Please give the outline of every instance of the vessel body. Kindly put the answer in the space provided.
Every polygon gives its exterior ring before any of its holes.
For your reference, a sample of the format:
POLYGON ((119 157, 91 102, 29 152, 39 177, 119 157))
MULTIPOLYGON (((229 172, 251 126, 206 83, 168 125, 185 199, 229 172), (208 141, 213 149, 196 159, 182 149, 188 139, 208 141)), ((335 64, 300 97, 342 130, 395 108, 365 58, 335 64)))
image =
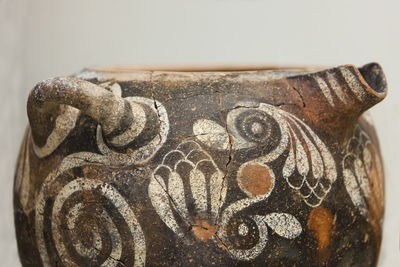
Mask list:
POLYGON ((188 71, 135 70, 120 68, 101 68, 87 69, 73 76, 52 79, 39 83, 31 92, 28 102, 29 126, 22 144, 15 175, 14 194, 15 227, 22 266, 292 266, 373 266, 377 263, 381 240, 384 196, 383 165, 376 131, 366 110, 382 100, 386 94, 386 81, 379 64, 370 64, 360 68, 346 65, 324 70, 300 69, 188 71))

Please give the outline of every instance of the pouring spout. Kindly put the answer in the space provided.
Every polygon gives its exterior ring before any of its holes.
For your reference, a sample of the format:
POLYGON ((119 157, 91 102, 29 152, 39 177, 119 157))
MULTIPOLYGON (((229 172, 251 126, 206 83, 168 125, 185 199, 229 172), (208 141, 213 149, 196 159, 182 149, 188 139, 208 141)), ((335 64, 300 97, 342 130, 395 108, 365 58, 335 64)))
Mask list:
POLYGON ((367 64, 360 68, 358 70, 360 74, 360 80, 363 84, 365 81, 365 92, 367 97, 369 101, 366 104, 369 102, 371 106, 366 105, 367 109, 371 107, 385 98, 387 94, 387 83, 386 78, 382 69, 380 65, 376 63, 367 64))
POLYGON ((344 86, 349 88, 347 95, 350 101, 347 108, 359 115, 384 99, 387 93, 387 82, 383 71, 380 65, 376 63, 369 63, 358 69, 352 65, 347 65, 338 67, 339 71, 343 78, 344 86))
POLYGON ((356 123, 361 114, 384 99, 387 94, 387 82, 383 71, 380 65, 376 63, 371 63, 358 68, 353 65, 345 65, 317 72, 300 75, 286 78, 290 85, 298 91, 304 101, 304 107, 303 112, 305 117, 316 125, 315 126, 328 131, 333 134, 340 135, 345 134, 343 129, 352 128, 356 123))

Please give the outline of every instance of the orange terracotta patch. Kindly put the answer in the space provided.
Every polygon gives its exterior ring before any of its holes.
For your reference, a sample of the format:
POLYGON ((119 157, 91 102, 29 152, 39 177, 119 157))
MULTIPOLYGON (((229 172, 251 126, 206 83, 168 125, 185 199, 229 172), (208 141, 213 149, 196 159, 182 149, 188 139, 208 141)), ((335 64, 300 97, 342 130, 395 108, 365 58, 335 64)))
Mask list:
POLYGON ((313 231, 316 238, 318 242, 318 253, 320 257, 321 261, 325 261, 329 255, 328 249, 330 244, 333 227, 333 219, 331 213, 325 208, 320 206, 312 210, 309 217, 307 224, 308 228, 313 231))
POLYGON ((273 179, 270 174, 268 167, 258 164, 249 164, 244 167, 241 171, 240 175, 238 177, 238 182, 241 189, 250 194, 254 196, 264 195, 268 193, 273 189, 274 183, 273 179))
POLYGON ((217 225, 213 225, 209 224, 209 222, 205 220, 197 220, 196 219, 195 224, 192 228, 192 230, 195 236, 200 240, 204 242, 207 242, 217 231, 217 225))

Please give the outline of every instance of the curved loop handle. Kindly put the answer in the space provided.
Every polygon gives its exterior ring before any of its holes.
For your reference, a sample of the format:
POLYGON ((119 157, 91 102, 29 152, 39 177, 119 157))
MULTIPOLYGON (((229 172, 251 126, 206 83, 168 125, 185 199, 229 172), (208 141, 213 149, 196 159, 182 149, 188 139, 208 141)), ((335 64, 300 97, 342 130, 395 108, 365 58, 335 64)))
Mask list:
POLYGON ((37 84, 31 92, 28 99, 27 110, 33 138, 36 147, 43 148, 42 156, 48 155, 59 145, 74 126, 77 116, 80 111, 90 116, 100 124, 105 138, 111 137, 123 132, 131 127, 134 119, 130 104, 126 100, 99 86, 87 81, 71 77, 60 77, 43 81, 37 84))

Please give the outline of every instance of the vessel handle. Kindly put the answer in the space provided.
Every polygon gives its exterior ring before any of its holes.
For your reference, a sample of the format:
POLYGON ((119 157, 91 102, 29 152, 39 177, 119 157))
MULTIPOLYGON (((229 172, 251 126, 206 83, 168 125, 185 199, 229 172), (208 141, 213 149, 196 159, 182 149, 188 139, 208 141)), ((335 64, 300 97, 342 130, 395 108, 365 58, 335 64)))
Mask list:
MULTIPOLYGON (((40 82, 34 87, 29 96, 27 104, 27 112, 34 142, 37 147, 42 147, 51 142, 55 142, 58 140, 48 140, 58 138, 50 137, 56 130, 57 118, 65 111, 65 107, 73 107, 83 113, 88 115, 98 122, 101 126, 105 140, 109 136, 113 136, 130 128, 135 119, 133 116, 130 104, 123 98, 93 83, 80 79, 72 77, 57 77, 40 82)), ((45 154, 51 153, 51 151, 47 151, 45 154)))

